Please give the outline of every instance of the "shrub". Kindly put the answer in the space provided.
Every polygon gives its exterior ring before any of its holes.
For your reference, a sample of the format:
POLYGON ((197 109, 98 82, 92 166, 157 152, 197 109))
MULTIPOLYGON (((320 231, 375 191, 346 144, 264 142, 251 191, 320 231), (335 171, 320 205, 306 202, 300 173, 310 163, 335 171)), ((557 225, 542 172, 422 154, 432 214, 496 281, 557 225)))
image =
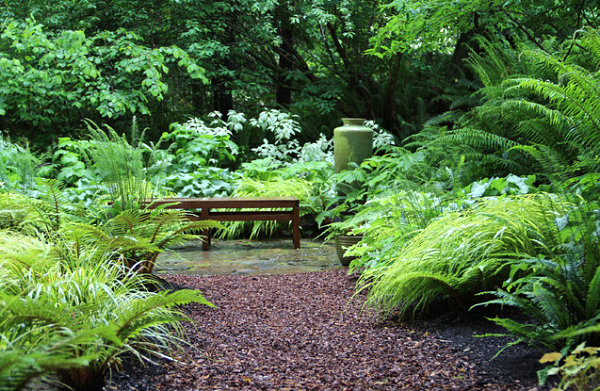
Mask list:
POLYGON ((228 169, 234 164, 240 148, 230 139, 233 134, 232 129, 237 130, 242 126, 245 121, 243 114, 239 115, 231 111, 227 122, 222 120, 217 112, 209 114, 210 122, 206 122, 197 118, 193 118, 183 124, 175 123, 171 125, 171 131, 162 135, 161 141, 171 144, 164 158, 169 162, 165 184, 167 190, 186 197, 211 196, 225 196, 231 194, 233 175, 228 169))

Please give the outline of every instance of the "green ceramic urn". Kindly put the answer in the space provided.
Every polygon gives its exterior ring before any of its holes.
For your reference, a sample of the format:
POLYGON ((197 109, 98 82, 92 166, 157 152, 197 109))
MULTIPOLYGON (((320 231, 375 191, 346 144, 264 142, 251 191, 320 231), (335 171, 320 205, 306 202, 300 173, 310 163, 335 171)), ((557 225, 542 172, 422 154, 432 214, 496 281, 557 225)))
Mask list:
POLYGON ((372 156, 373 142, 373 131, 364 125, 365 119, 359 118, 342 118, 343 125, 334 129, 334 134, 333 138, 334 144, 334 160, 336 173, 348 168, 348 162, 354 162, 359 164, 364 160, 372 156))

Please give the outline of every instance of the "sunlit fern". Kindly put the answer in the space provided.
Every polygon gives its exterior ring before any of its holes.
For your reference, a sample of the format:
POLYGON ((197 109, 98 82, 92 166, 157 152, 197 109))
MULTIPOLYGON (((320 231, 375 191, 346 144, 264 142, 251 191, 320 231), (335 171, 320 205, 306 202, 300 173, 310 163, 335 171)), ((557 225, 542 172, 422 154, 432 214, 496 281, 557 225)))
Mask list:
POLYGON ((116 130, 105 124, 103 129, 91 121, 87 121, 88 131, 92 139, 85 144, 87 160, 99 174, 103 182, 108 188, 111 199, 115 208, 120 211, 132 207, 139 206, 139 201, 146 198, 150 198, 160 192, 160 186, 154 186, 162 174, 161 166, 155 159, 157 152, 158 145, 143 144, 144 135, 138 132, 134 122, 130 135, 130 140, 124 135, 119 135, 116 130))
POLYGON ((136 271, 149 274, 153 271, 158 255, 170 246, 182 245, 190 241, 199 239, 202 231, 211 228, 222 228, 221 224, 210 220, 196 221, 189 221, 190 214, 180 210, 165 209, 162 207, 155 209, 138 210, 125 210, 116 216, 99 225, 76 223, 67 226, 62 232, 64 236, 73 246, 90 245, 114 254, 115 260, 136 271))

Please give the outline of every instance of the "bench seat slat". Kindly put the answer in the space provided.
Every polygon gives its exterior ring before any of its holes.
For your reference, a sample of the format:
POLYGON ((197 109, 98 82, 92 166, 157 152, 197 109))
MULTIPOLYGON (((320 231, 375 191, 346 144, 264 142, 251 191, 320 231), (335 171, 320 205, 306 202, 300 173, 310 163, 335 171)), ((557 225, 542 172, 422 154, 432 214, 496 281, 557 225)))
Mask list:
POLYGON ((299 200, 291 198, 287 199, 259 198, 226 198, 222 199, 214 198, 195 198, 185 199, 168 198, 157 200, 148 200, 149 207, 155 207, 166 204, 173 204, 166 207, 168 209, 187 209, 185 210, 208 208, 262 208, 285 207, 291 208, 299 204, 299 200))
MULTIPOLYGON (((283 221, 286 220, 292 220, 294 214, 290 211, 229 211, 217 212, 209 211, 208 219, 219 221, 250 221, 273 220, 283 221)), ((202 220, 207 219, 206 217, 202 217, 201 213, 192 213, 194 220, 202 220)))

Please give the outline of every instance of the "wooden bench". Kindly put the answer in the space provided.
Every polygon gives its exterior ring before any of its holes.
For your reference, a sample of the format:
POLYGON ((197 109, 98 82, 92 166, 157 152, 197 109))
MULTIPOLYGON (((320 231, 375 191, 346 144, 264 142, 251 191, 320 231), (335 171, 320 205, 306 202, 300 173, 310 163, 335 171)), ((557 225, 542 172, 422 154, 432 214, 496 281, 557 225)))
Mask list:
MULTIPOLYGON (((293 231, 293 242, 295 250, 300 248, 300 233, 299 200, 294 197, 230 197, 208 198, 164 198, 147 200, 148 207, 153 208, 166 204, 172 204, 165 208, 172 209, 178 209, 191 210, 191 220, 241 221, 275 220, 282 221, 292 221, 293 231), (212 209, 257 209, 260 208, 281 208, 285 210, 241 210, 233 211, 223 210, 216 211, 212 209)), ((211 237, 210 228, 202 233, 207 237, 203 242, 203 250, 208 250, 211 243, 211 237)))

